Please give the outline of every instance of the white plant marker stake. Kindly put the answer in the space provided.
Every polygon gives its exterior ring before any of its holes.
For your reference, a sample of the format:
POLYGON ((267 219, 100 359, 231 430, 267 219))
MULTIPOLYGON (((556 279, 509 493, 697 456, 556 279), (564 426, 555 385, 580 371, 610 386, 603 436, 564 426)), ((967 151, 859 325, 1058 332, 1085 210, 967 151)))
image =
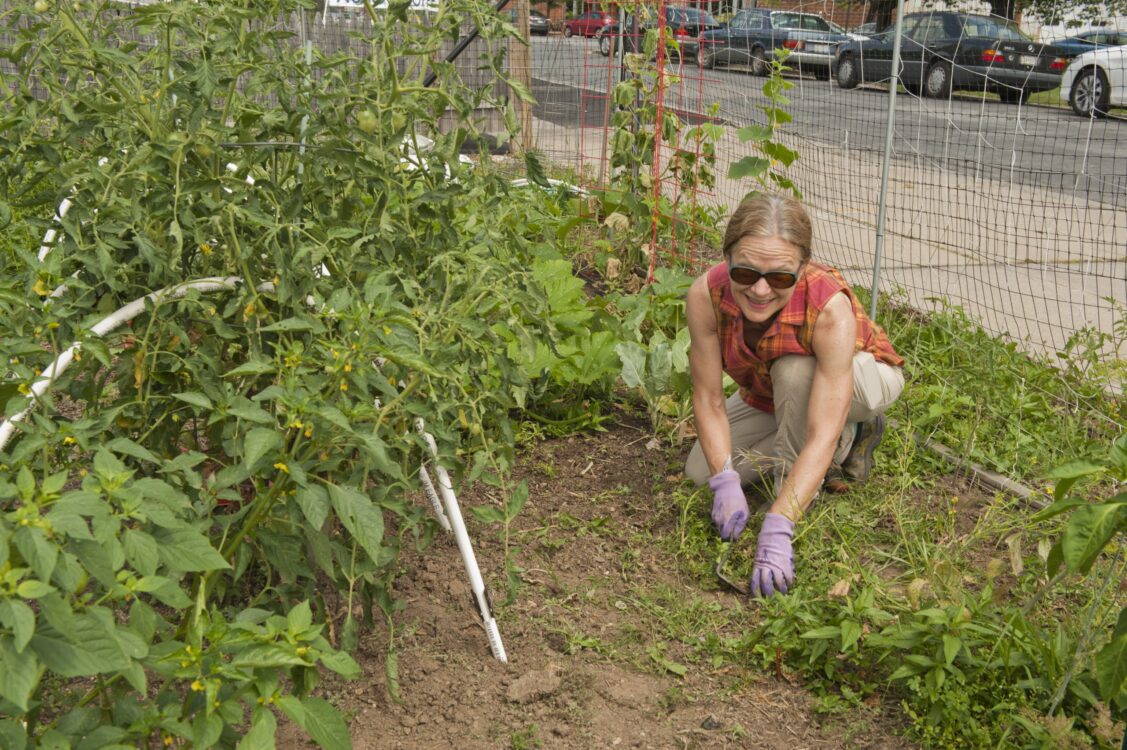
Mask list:
POLYGON ((438 480, 438 487, 444 501, 447 515, 464 562, 476 605, 482 620, 493 656, 503 663, 507 663, 507 658, 496 621, 492 616, 484 584, 448 473, 437 461, 438 457, 437 447, 433 437, 425 431, 425 423, 420 417, 415 422, 416 430, 423 436, 433 457, 433 467, 438 480))

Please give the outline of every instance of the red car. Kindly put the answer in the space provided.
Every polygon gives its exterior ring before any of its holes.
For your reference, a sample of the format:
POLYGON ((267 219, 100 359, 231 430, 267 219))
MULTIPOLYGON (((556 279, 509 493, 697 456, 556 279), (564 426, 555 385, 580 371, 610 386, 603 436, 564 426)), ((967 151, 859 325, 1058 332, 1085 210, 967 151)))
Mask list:
POLYGON ((596 36, 607 26, 614 22, 612 15, 606 12, 593 11, 584 13, 565 22, 564 35, 568 37, 575 35, 586 36, 596 36))

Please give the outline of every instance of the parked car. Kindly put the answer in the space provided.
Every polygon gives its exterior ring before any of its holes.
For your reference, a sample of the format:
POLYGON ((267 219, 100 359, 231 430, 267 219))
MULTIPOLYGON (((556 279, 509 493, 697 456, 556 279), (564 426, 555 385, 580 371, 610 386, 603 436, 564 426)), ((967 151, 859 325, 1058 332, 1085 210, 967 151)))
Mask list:
POLYGON ((565 22, 564 29, 564 36, 569 37, 576 35, 587 37, 597 35, 607 26, 615 21, 609 12, 591 11, 582 14, 565 22))
POLYGON ((849 29, 849 33, 865 37, 870 37, 881 31, 879 24, 876 22, 866 22, 849 29))
POLYGON ((1092 30, 1075 35, 1050 41, 1053 46, 1063 51, 1066 56, 1072 57, 1098 48, 1119 46, 1127 44, 1127 34, 1112 30, 1092 30))
MULTIPOLYGON (((1052 46, 1031 41, 1013 22, 988 16, 953 12, 926 12, 905 15, 902 29, 900 82, 909 92, 944 99, 956 90, 985 90, 995 92, 1003 102, 1024 103, 1032 93, 1057 87, 1067 62, 1063 52, 1052 46)), ((833 72, 840 87, 848 89, 868 82, 888 82, 891 78, 894 25, 867 41, 853 40, 839 46, 833 62, 833 72)))
POLYGON ((753 74, 762 76, 768 73, 768 58, 783 49, 789 50, 788 63, 802 70, 812 70, 817 77, 828 78, 833 51, 836 45, 849 40, 849 35, 834 29, 826 19, 814 14, 756 8, 741 10, 732 19, 727 27, 703 33, 701 40, 702 52, 698 59, 702 67, 708 68, 718 65, 749 64, 753 74))
POLYGON ((544 14, 534 10, 529 10, 529 28, 530 34, 535 35, 547 36, 549 32, 549 20, 544 14))
POLYGON ((1127 45, 1094 50, 1080 55, 1072 59, 1063 74, 1060 86, 1060 97, 1069 103, 1076 114, 1086 117, 1105 117, 1112 106, 1127 106, 1127 45))
MULTIPOLYGON (((530 35, 537 35, 546 36, 549 32, 549 22, 547 17, 543 14, 535 10, 529 10, 529 31, 530 35)), ((514 26, 517 25, 516 11, 510 11, 509 20, 514 26)))
MULTIPOLYGON (((709 12, 695 8, 678 6, 665 6, 665 25, 678 43, 679 53, 682 59, 697 57, 700 39, 703 33, 723 27, 709 12)), ((635 52, 642 48, 647 29, 657 28, 658 20, 656 14, 641 13, 637 15, 632 14, 626 18, 625 33, 622 33, 617 23, 608 26, 599 37, 599 50, 605 56, 610 54, 612 44, 622 44, 626 52, 635 52)))

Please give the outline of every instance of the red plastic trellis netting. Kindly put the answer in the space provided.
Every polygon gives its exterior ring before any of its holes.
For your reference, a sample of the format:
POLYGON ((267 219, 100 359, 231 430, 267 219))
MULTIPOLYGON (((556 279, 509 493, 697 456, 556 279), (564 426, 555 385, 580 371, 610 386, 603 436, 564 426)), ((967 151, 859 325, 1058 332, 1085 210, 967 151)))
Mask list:
POLYGON ((698 106, 684 106, 704 101, 702 72, 695 55, 700 19, 712 21, 717 2, 668 3, 664 0, 639 0, 615 5, 588 3, 565 25, 565 39, 591 38, 580 46, 581 73, 578 113, 578 179, 589 188, 642 183, 651 214, 649 220, 650 275, 660 262, 678 259, 694 265, 701 261, 703 229, 698 219, 703 201, 713 205, 717 199, 709 182, 683 178, 686 165, 698 165, 704 157, 704 143, 694 127, 706 117, 698 106), (649 181, 616 180, 618 172, 632 168, 614 163, 613 156, 616 127, 625 127, 635 135, 647 125, 637 122, 614 126, 615 88, 629 78, 643 78, 645 105, 653 107, 651 123, 676 123, 672 128, 657 127, 653 138, 633 138, 634 147, 647 150, 633 155, 634 168, 648 170, 649 181), (638 66, 628 64, 626 56, 647 52, 646 32, 679 42, 675 45, 657 43, 652 56, 638 66))

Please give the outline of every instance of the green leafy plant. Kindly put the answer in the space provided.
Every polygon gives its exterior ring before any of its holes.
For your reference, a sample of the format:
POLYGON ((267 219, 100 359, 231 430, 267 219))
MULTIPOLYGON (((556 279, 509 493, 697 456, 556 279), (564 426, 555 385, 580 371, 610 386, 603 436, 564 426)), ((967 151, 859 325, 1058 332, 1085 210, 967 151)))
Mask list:
MULTIPOLYGON (((1074 461, 1057 468, 1049 475, 1056 481, 1053 504, 1035 516, 1035 520, 1041 520, 1068 512, 1067 523, 1060 537, 1049 553, 1047 563, 1049 575, 1055 575, 1062 569, 1072 574, 1088 575, 1098 557, 1113 546, 1117 548, 1127 531, 1127 492, 1121 489, 1127 478, 1127 435, 1123 435, 1113 443, 1108 454, 1099 461, 1074 461), (1113 494, 1108 498, 1094 501, 1076 493, 1080 481, 1094 479, 1111 481, 1113 494)), ((1093 667, 1099 688, 1099 697, 1127 716, 1127 606, 1120 610, 1110 637, 1095 655, 1093 667)), ((1103 588, 1113 583, 1110 573, 1103 588)), ((1123 555, 1119 551, 1116 556, 1117 562, 1123 555)), ((1089 629, 1092 624, 1091 614, 1088 618, 1089 629)), ((1059 697, 1053 703, 1059 706, 1059 697)))
MULTIPOLYGON (((544 284, 527 270, 553 216, 552 196, 534 189, 514 195, 508 181, 457 158, 480 107, 495 106, 491 87, 467 87, 437 53, 468 17, 482 30, 483 65, 502 81, 503 23, 483 3, 455 0, 426 25, 397 4, 377 15, 360 59, 347 52, 317 55, 311 65, 278 16, 299 10, 299 3, 283 0, 251 4, 163 3, 123 10, 117 3, 6 5, 5 24, 17 38, 5 53, 15 70, 2 85, 5 126, 0 134, 0 214, 22 221, 9 237, 36 237, 52 227, 58 236, 42 261, 28 245, 6 255, 0 287, 0 356, 10 367, 3 388, 5 417, 34 407, 0 457, 0 744, 12 748, 172 744, 223 747, 272 743, 275 706, 325 748, 349 746, 343 716, 313 692, 322 666, 348 677, 358 674, 348 652, 379 610, 389 620, 400 606, 394 592, 401 544, 427 545, 435 527, 410 500, 426 448, 414 425, 421 418, 456 480, 502 483, 513 453, 512 413, 538 387, 508 344, 556 346, 574 321, 555 327, 544 284), (73 340, 81 344, 68 370, 34 403, 25 397, 73 340), (147 298, 128 324, 100 336, 91 324, 134 300, 147 298), (212 289, 146 297, 199 278, 221 279, 212 289), (51 691, 81 686, 77 701, 53 701, 51 691), (61 222, 48 221, 63 198, 71 204, 61 222), (432 64, 438 84, 421 85, 432 64)), ((386 663, 394 693, 394 652, 386 663)))
POLYGON ((795 86, 792 82, 783 77, 789 50, 777 50, 768 63, 768 76, 761 89, 768 102, 757 107, 766 115, 766 124, 746 126, 738 129, 737 133, 742 143, 751 143, 757 154, 746 156, 730 165, 728 175, 730 179, 751 179, 758 184, 760 190, 771 191, 782 189, 791 192, 797 199, 802 197, 801 192, 785 171, 798 158, 798 154, 778 139, 779 129, 793 119, 785 107, 791 102, 785 93, 795 86))
MULTIPOLYGON (((715 104, 699 124, 689 126, 670 108, 662 107, 660 92, 677 82, 678 76, 665 68, 664 60, 679 54, 678 44, 667 28, 662 38, 656 25, 646 30, 639 52, 625 54, 624 63, 629 75, 614 87, 612 98, 614 106, 609 133, 611 174, 607 188, 596 193, 600 204, 599 214, 608 236, 606 247, 618 269, 604 274, 610 277, 622 276, 648 280, 658 247, 689 247, 686 256, 691 256, 693 247, 715 244, 716 211, 695 200, 698 191, 715 185, 716 145, 724 130, 712 120, 718 108, 715 104)), ((654 12, 643 6, 638 13, 654 12)))

